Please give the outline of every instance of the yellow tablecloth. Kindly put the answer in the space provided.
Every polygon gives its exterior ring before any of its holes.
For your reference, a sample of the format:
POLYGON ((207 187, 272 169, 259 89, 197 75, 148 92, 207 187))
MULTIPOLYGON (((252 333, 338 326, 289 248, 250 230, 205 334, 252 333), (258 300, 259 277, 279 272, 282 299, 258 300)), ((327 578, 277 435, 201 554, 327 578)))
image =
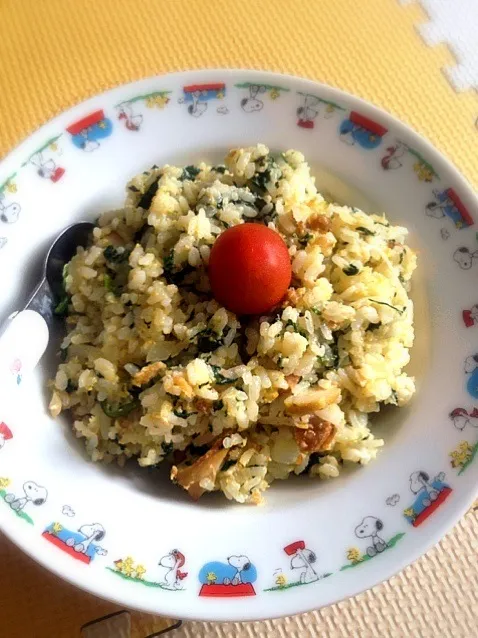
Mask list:
MULTIPOLYGON (((115 85, 150 75, 189 68, 220 67, 262 68, 304 76, 343 88, 385 108, 423 134, 453 161, 474 187, 478 187, 478 95, 474 92, 455 94, 440 69, 454 61, 446 46, 428 48, 420 39, 414 26, 427 18, 416 4, 403 6, 396 0, 143 0, 0 0, 0 157, 6 153, 34 129, 69 106, 115 85)), ((226 625, 217 630, 205 623, 194 623, 178 631, 177 636, 245 635, 414 636, 438 635, 471 638, 478 635, 478 570, 476 559, 478 520, 472 512, 435 551, 389 582, 355 599, 300 618, 264 623, 226 625)), ((86 620, 117 609, 66 586, 39 569, 2 538, 0 542, 0 637, 72 638, 86 620)), ((138 620, 135 637, 164 626, 164 622, 138 620)))

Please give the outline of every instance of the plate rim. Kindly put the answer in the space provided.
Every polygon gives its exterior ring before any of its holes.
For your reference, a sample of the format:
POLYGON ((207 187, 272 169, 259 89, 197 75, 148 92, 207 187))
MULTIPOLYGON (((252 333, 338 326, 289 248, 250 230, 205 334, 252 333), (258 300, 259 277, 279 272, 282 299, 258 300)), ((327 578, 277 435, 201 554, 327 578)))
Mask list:
MULTIPOLYGON (((478 197, 467 178, 429 140, 393 115, 375 104, 341 89, 305 77, 255 69, 231 68, 204 68, 157 74, 115 86, 102 92, 93 94, 44 122, 10 150, 0 161, 0 174, 7 173, 9 165, 17 163, 27 150, 35 145, 37 139, 45 129, 74 117, 100 98, 110 100, 118 93, 153 81, 170 79, 179 84, 185 77, 214 75, 231 76, 241 74, 251 78, 272 78, 288 82, 305 84, 315 91, 321 91, 340 100, 351 106, 360 108, 366 112, 380 117, 384 124, 388 122, 394 132, 412 138, 433 157, 435 162, 445 168, 470 200, 478 202, 478 197)), ((414 544, 415 550, 409 551, 406 558, 392 560, 388 570, 385 563, 380 576, 369 575, 365 585, 360 587, 341 587, 341 593, 331 596, 327 603, 318 607, 327 606, 357 595, 391 578, 425 554, 456 526, 478 495, 478 484, 474 494, 468 496, 468 488, 460 495, 453 511, 443 523, 436 523, 425 540, 418 539, 414 544)), ((19 534, 14 521, 2 516, 0 520, 0 529, 19 549, 49 571, 86 592, 111 601, 119 605, 125 605, 125 597, 113 594, 114 584, 106 594, 102 585, 96 586, 94 578, 81 576, 78 570, 70 569, 65 572, 62 568, 62 561, 49 562, 37 552, 31 551, 29 545, 21 543, 24 533, 19 534)), ((243 614, 237 613, 238 609, 224 605, 223 609, 230 612, 209 614, 206 605, 202 608, 205 613, 189 613, 186 606, 181 617, 188 620, 215 621, 258 621, 290 615, 290 611, 280 613, 280 602, 275 616, 258 613, 250 614, 246 607, 243 614)), ((138 596, 133 595, 134 601, 132 607, 148 613, 170 614, 168 601, 165 597, 160 600, 160 610, 152 610, 150 605, 142 606, 138 596)), ((310 604, 297 605, 293 615, 312 611, 310 604)))

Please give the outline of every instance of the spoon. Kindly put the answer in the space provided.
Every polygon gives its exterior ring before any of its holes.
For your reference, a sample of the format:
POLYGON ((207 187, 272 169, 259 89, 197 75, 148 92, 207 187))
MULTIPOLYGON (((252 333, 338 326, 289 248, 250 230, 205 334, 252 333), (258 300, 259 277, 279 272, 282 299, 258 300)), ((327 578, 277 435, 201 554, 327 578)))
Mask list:
POLYGON ((65 294, 63 280, 63 268, 76 253, 77 247, 86 245, 94 226, 92 222, 79 222, 69 226, 60 233, 49 249, 44 262, 41 279, 23 309, 10 315, 5 326, 0 333, 0 386, 6 382, 7 386, 20 384, 24 374, 34 368, 46 350, 49 338, 49 331, 59 327, 59 321, 54 312, 54 308, 65 294))
POLYGON ((77 247, 86 245, 94 226, 92 222, 79 222, 69 226, 60 233, 51 246, 46 256, 43 267, 42 278, 26 304, 23 310, 34 310, 42 316, 50 327, 54 326, 57 319, 52 311, 64 295, 63 271, 64 267, 76 253, 77 247))

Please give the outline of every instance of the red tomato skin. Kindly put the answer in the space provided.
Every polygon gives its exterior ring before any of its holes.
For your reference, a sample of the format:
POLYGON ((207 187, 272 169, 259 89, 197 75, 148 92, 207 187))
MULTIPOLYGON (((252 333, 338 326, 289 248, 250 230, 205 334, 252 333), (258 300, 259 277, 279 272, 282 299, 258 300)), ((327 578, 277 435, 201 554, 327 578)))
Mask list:
POLYGON ((290 285, 291 277, 291 262, 286 244, 277 232, 261 224, 247 223, 229 228, 221 234, 214 244, 211 251, 208 270, 211 287, 215 299, 223 306, 237 315, 262 314, 268 311, 281 301, 290 285))

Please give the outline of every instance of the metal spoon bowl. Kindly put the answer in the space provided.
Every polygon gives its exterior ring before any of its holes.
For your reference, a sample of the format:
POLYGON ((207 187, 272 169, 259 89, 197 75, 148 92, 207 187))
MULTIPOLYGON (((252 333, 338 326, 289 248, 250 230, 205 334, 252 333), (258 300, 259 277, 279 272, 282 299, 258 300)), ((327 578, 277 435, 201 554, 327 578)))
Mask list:
POLYGON ((55 306, 64 294, 63 279, 63 271, 64 267, 76 253, 77 248, 86 246, 94 226, 92 222, 78 222, 67 227, 60 233, 51 246, 46 256, 42 272, 42 278, 26 304, 23 310, 33 310, 41 314, 50 328, 56 319, 53 310, 55 306))

